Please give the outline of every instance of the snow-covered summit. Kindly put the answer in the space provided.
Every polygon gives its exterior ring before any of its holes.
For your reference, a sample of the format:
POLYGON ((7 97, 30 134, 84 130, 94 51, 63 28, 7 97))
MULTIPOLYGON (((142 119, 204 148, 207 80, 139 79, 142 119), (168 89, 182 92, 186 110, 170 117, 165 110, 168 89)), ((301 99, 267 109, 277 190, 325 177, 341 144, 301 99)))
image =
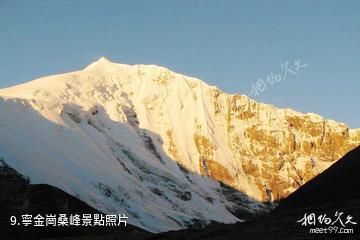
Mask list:
POLYGON ((86 70, 112 70, 116 69, 116 68, 121 66, 121 64, 117 64, 112 62, 108 59, 105 57, 100 57, 99 59, 88 65, 85 69, 86 70))
POLYGON ((311 114, 302 114, 289 109, 278 109, 273 106, 259 103, 245 96, 227 94, 195 78, 188 77, 154 65, 130 65, 113 63, 105 58, 101 58, 83 70, 41 78, 24 84, 0 90, 0 158, 35 182, 47 183, 56 186, 104 212, 111 213, 126 213, 130 223, 154 232, 184 228, 196 222, 204 224, 210 220, 228 223, 239 221, 243 216, 234 214, 239 211, 249 214, 266 209, 263 202, 274 201, 286 196, 330 165, 348 151, 360 144, 360 130, 350 130, 346 125, 311 114))

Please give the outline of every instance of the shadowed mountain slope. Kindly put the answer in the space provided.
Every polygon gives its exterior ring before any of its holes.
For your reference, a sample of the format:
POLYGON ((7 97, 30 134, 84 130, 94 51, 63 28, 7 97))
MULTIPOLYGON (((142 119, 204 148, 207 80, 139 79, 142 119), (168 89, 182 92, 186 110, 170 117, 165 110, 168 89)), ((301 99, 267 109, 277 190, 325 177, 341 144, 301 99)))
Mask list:
POLYGON ((360 199, 360 147, 357 147, 335 163, 319 175, 305 184, 281 202, 275 210, 279 211, 287 209, 301 208, 313 206, 325 205, 348 202, 348 201, 360 199))
POLYGON ((11 226, 10 216, 16 216, 20 222, 22 214, 30 214, 34 216, 38 214, 44 216, 47 214, 55 214, 59 217, 59 214, 102 214, 100 212, 61 190, 55 187, 44 184, 30 184, 29 179, 20 174, 10 167, 2 160, 0 160, 0 233, 1 239, 12 239, 16 240, 25 239, 37 239, 59 237, 71 237, 71 239, 114 239, 119 238, 127 240, 134 239, 142 239, 151 236, 152 234, 131 225, 115 227, 78 227, 74 226, 66 227, 39 227, 11 226))

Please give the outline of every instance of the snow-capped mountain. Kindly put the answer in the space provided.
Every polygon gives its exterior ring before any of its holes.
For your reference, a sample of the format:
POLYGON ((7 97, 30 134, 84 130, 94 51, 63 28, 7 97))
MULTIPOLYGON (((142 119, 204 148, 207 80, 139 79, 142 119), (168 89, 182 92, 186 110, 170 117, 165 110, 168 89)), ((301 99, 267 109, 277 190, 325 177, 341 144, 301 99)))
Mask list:
POLYGON ((328 167, 347 152, 360 144, 360 130, 349 129, 345 124, 326 119, 314 114, 302 114, 289 109, 278 109, 270 105, 259 103, 242 95, 230 95, 197 79, 175 73, 165 68, 153 65, 134 65, 116 64, 102 58, 80 71, 46 77, 10 88, 0 90, 0 158, 23 174, 29 176, 33 183, 45 183, 58 187, 104 213, 124 213, 129 216, 129 223, 154 232, 185 228, 194 223, 202 224, 211 221, 231 223, 241 220, 243 216, 267 209, 263 202, 275 201, 287 196, 307 181, 328 167))

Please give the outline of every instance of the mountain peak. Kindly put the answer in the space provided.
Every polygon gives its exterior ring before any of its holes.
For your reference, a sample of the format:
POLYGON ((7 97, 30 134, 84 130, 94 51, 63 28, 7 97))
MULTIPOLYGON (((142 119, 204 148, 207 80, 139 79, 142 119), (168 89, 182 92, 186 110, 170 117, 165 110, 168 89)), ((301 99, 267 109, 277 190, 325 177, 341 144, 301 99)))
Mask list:
POLYGON ((112 63, 110 60, 103 56, 99 58, 96 62, 107 63, 112 63))
POLYGON ((50 184, 84 200, 88 204, 105 213, 123 213, 129 216, 129 223, 154 232, 173 230, 183 228, 198 218, 203 222, 212 221, 231 223, 240 220, 241 216, 235 216, 237 212, 254 213, 269 208, 262 203, 278 201, 293 192, 306 182, 327 168, 347 152, 360 144, 360 130, 351 130, 346 125, 327 120, 315 114, 303 114, 287 109, 280 109, 260 103, 243 96, 224 93, 200 80, 176 73, 166 68, 154 65, 131 65, 114 63, 103 57, 88 66, 84 70, 50 76, 0 91, 0 156, 20 172, 29 176, 33 182, 50 184))
POLYGON ((115 64, 116 63, 111 62, 108 58, 104 57, 100 57, 99 59, 94 62, 93 62, 90 64, 85 68, 86 70, 98 68, 102 69, 107 68, 113 68, 115 64))

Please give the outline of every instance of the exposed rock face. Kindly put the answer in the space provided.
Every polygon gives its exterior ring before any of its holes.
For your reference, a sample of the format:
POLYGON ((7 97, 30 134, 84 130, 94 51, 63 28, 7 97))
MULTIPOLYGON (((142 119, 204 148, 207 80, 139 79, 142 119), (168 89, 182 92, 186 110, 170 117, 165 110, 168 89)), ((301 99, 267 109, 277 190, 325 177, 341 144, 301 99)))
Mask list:
MULTIPOLYGON (((261 201, 276 201, 285 197, 309 180, 321 172, 349 151, 359 145, 360 130, 351 130, 345 124, 325 119, 315 114, 304 114, 288 109, 278 109, 270 105, 259 103, 245 96, 226 94, 215 88, 208 88, 203 96, 208 118, 204 127, 212 130, 207 133, 208 139, 203 135, 201 143, 208 152, 203 159, 213 160, 213 155, 217 153, 216 159, 221 159, 222 152, 230 152, 233 165, 225 164, 227 168, 218 167, 210 163, 210 171, 221 173, 222 177, 217 174, 215 178, 225 182, 243 191, 248 192, 239 177, 241 174, 251 186, 255 185, 258 191, 251 196, 261 201), (216 135, 227 136, 222 138, 215 138, 216 135), (227 144, 218 143, 223 141, 227 144)), ((195 144, 199 150, 199 144, 195 144)))
POLYGON ((350 150, 359 145, 360 130, 351 130, 344 124, 335 122, 331 120, 326 120, 315 114, 303 114, 287 109, 277 109, 271 106, 258 103, 243 96, 227 96, 230 106, 228 115, 230 147, 236 159, 240 159, 242 171, 255 183, 261 192, 260 200, 278 200, 288 195, 300 186, 321 172, 350 150))
MULTIPOLYGON (((230 95, 197 79, 180 75, 162 67, 150 65, 125 65, 112 63, 105 59, 101 59, 81 71, 47 77, 8 89, 0 90, 0 97, 5 99, 0 108, 6 114, 21 112, 23 108, 31 108, 46 120, 55 124, 55 128, 68 144, 66 156, 56 157, 41 149, 36 153, 55 162, 79 157, 78 149, 95 153, 93 161, 100 166, 91 174, 114 174, 111 184, 115 181, 123 181, 121 186, 106 187, 111 193, 119 192, 119 196, 112 194, 112 199, 121 203, 121 209, 133 216, 149 211, 132 224, 154 231, 160 231, 186 227, 190 218, 232 222, 237 219, 222 210, 231 208, 231 204, 218 195, 220 186, 208 181, 207 177, 217 180, 247 195, 253 201, 246 206, 253 209, 256 201, 263 202, 280 200, 328 167, 347 152, 360 144, 360 130, 351 130, 344 124, 324 119, 316 114, 302 114, 289 109, 278 109, 270 105, 259 103, 242 95, 230 95), (168 214, 172 219, 161 216, 145 207, 137 209, 130 206, 142 202, 169 204, 168 214), (144 223, 141 219, 162 219, 157 222, 144 223), (134 202, 134 193, 140 195, 141 201, 134 202), (163 224, 161 229, 152 228, 151 224, 163 224), (210 210, 214 211, 211 216, 203 213, 210 210), (114 162, 120 163, 121 167, 113 166, 114 162), (77 148, 71 148, 71 143, 77 144, 77 148), (104 165, 109 167, 100 172, 104 165)), ((65 180, 43 179, 45 168, 20 167, 38 160, 27 159, 25 150, 20 154, 11 148, 24 146, 26 139, 21 139, 18 146, 11 143, 14 139, 10 138, 0 142, 0 149, 25 173, 81 197, 85 202, 89 191, 81 178, 74 188, 65 187, 71 184, 65 180)), ((16 125, 19 114, 13 117, 0 117, 4 128, 0 132, 4 134, 15 134, 4 127, 16 125)), ((103 200, 93 199, 88 204, 105 212, 110 211, 103 200)), ((91 157, 89 153, 81 159, 82 164, 88 164, 91 157)), ((40 130, 45 126, 34 126, 40 130)), ((82 172, 86 168, 77 166, 82 172)), ((35 140, 41 136, 34 136, 35 140)))

